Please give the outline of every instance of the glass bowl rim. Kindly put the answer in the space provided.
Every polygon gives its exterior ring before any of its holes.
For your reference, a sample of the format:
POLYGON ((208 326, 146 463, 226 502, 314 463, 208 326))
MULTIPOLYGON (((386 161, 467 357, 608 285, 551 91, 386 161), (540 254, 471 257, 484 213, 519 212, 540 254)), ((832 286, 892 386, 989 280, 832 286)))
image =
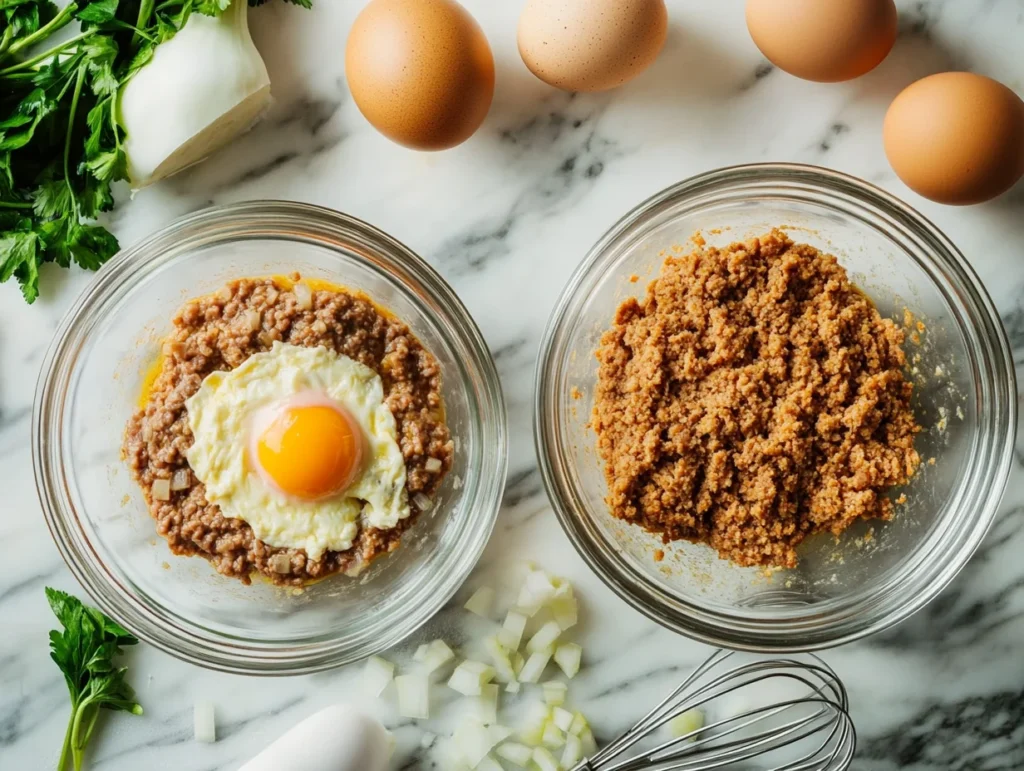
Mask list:
POLYGON ((486 546, 498 516, 507 468, 507 418, 498 371, 482 334, 459 297, 434 268, 404 244, 361 219, 324 207, 290 201, 254 200, 206 208, 187 215, 124 248, 104 266, 68 309, 54 333, 40 369, 33 408, 31 440, 35 485, 48 529, 67 566, 99 608, 154 646, 178 658, 214 670, 249 675, 292 675, 322 671, 356 661, 400 643, 444 607, 469 575, 486 546), (265 238, 308 243, 366 262, 366 249, 373 253, 378 271, 387 266, 390 277, 423 307, 419 309, 436 321, 435 330, 472 360, 464 363, 478 380, 475 391, 462 369, 456 386, 467 388, 482 412, 471 420, 481 445, 481 459, 493 466, 477 476, 477 488, 463 487, 459 496, 472 516, 459 541, 447 547, 455 556, 447 574, 433 580, 432 594, 388 624, 377 638, 351 643, 336 636, 307 643, 251 641, 222 634, 218 639, 192 639, 183 633, 198 625, 175 614, 175 627, 151 609, 112 575, 84 532, 67 489, 61 459, 63 415, 74 396, 72 380, 80 353, 95 341, 88 339, 103 310, 130 295, 133 276, 144 276, 195 253, 195 247, 265 238), (344 248, 356 245, 364 251, 344 248))
MULTIPOLYGON (((534 413, 534 442, 544 486, 564 532, 580 556, 608 587, 629 605, 665 627, 689 637, 719 647, 760 652, 810 651, 847 643, 882 630, 904 620, 937 596, 955 577, 977 549, 994 520, 1008 480, 1017 426, 1016 380, 1010 346, 996 308, 978 276, 957 247, 929 220, 893 195, 861 179, 826 168, 795 163, 759 163, 724 167, 692 176, 653 195, 625 214, 596 242, 567 281, 549 317, 539 349, 535 374, 534 413), (583 287, 620 255, 661 215, 690 201, 698 210, 700 196, 731 192, 735 200, 756 195, 771 185, 796 188, 819 206, 836 211, 841 202, 865 210, 911 232, 929 245, 931 259, 950 276, 958 295, 950 305, 975 325, 969 329, 985 343, 980 354, 988 382, 981 383, 993 407, 988 425, 975 427, 974 436, 989 439, 988 453, 977 453, 965 478, 971 480, 973 514, 960 502, 960 518, 967 517, 965 536, 948 563, 927 573, 930 582, 923 581, 927 561, 938 562, 932 553, 922 549, 908 561, 917 582, 914 593, 891 581, 884 601, 872 609, 862 596, 856 603, 833 600, 830 613, 782 610, 770 621, 733 612, 723 612, 675 597, 628 565, 576 511, 586 508, 577 494, 561 444, 560 408, 564 387, 565 344, 577 321, 569 313, 580 311, 586 302, 583 287), (988 467, 987 486, 980 475, 988 467)), ((941 291, 930 267, 919 265, 941 291)), ((937 544, 948 548, 952 540, 944 537, 937 544)), ((973 381, 984 380, 974 369, 973 381)))

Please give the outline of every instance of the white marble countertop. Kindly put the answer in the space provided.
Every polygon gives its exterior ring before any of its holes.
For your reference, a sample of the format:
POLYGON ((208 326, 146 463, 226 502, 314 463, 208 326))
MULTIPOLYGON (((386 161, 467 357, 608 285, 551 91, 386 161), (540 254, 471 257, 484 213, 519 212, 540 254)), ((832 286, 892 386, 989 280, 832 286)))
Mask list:
MULTIPOLYGON (((419 252, 454 285, 481 326, 501 370, 509 410, 511 451, 507 498, 481 569, 502 553, 535 560, 575 580, 587 604, 586 671, 573 685, 573 700, 591 715, 600 739, 625 728, 677 674, 706 655, 708 649, 670 633, 632 611, 590 574, 560 531, 541 487, 531 439, 532 364, 545 320, 565 280, 588 248, 618 217, 648 195, 699 171, 742 162, 787 160, 819 164, 859 175, 903 197, 935 221, 961 247, 991 290, 1017 350, 1024 347, 1024 196, 1021 187, 994 203, 969 209, 944 208, 919 199, 894 178, 881 148, 881 118, 890 99, 915 78, 940 70, 972 68, 1024 92, 1024 2, 1020 0, 930 0, 902 3, 898 46, 878 70, 855 82, 828 86, 799 81, 767 66, 745 32, 742 0, 671 0, 672 30, 666 50, 653 69, 625 89, 605 95, 569 97, 534 80, 516 54, 514 28, 521 2, 466 1, 492 41, 499 69, 495 107, 477 137, 451 152, 425 155, 398 148, 375 133, 360 116, 345 88, 342 51, 347 29, 361 1, 316 0, 312 13, 273 3, 252 13, 252 24, 273 76, 278 103, 267 120, 241 141, 195 170, 119 205, 111 226, 126 244, 179 216, 209 204, 267 197, 301 200, 341 209, 387 230, 419 252)), ((860 740, 858 769, 1018 769, 1024 765, 1024 484, 1017 466, 994 530, 970 565, 938 601, 895 630, 826 654, 848 682, 860 740)), ((29 444, 31 405, 41 358, 60 317, 91 275, 47 270, 41 300, 26 308, 13 285, 0 286, 0 619, 0 769, 52 769, 68 717, 66 688, 47 654, 46 632, 54 625, 42 593, 45 584, 81 593, 49 538, 33 488, 29 444)), ((141 645, 128 659, 146 717, 107 716, 89 758, 95 771, 158 769, 232 771, 271 737, 321 706, 355 696, 356 668, 308 677, 266 680, 210 673, 141 645), (211 746, 192 742, 192 707, 207 697, 217 704, 219 740, 211 746)), ((420 744, 420 729, 383 711, 399 742, 394 768, 437 768, 420 744)), ((436 622, 397 652, 445 631, 436 622)))

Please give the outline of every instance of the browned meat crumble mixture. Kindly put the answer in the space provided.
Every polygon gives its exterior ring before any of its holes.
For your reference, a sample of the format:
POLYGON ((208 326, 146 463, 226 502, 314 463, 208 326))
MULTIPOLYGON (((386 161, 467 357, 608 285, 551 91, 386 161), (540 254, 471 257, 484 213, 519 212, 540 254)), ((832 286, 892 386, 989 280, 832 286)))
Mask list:
POLYGON ((129 420, 122 450, 135 478, 141 486, 157 528, 175 554, 205 556, 220 573, 249 582, 256 572, 277 584, 298 586, 340 572, 356 573, 377 556, 397 549, 401 535, 419 514, 416 502, 420 495, 430 499, 451 467, 454 447, 444 420, 439 365, 403 323, 379 310, 366 298, 339 291, 313 291, 311 303, 270 279, 237 279, 215 294, 188 302, 173 319, 173 330, 163 344, 163 366, 153 385, 146 406, 129 420), (266 351, 278 340, 298 346, 323 346, 363 363, 382 376, 386 404, 396 419, 399 444, 405 460, 412 515, 392 530, 362 528, 351 550, 325 553, 320 560, 310 560, 304 550, 274 548, 256 539, 246 521, 223 517, 218 507, 206 501, 204 487, 190 473, 185 454, 192 443, 185 404, 210 372, 231 370, 256 353, 266 351), (155 500, 151 490, 156 479, 173 479, 181 471, 189 483, 188 489, 173 491, 168 501, 155 500), (258 329, 254 323, 251 311, 259 314, 258 329))
POLYGON ((886 489, 907 482, 921 462, 912 442, 918 429, 910 405, 912 386, 904 377, 903 331, 891 321, 880 317, 873 303, 851 283, 836 259, 774 230, 766 235, 720 249, 707 246, 698 236, 692 253, 669 256, 643 301, 629 299, 618 308, 613 327, 604 334, 597 356, 600 364, 592 421, 606 473, 611 514, 662 535, 664 543, 679 539, 710 544, 722 557, 744 566, 794 567, 797 562, 796 547, 810 534, 825 531, 838 535, 859 518, 890 518, 894 509, 886 489))

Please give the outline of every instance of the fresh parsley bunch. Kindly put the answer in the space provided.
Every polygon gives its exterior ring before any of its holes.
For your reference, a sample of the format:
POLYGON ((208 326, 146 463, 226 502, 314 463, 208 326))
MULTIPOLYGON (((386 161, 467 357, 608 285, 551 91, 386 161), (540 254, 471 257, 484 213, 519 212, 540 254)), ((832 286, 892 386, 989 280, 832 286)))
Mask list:
POLYGON ((46 598, 64 630, 50 632, 51 657, 63 673, 70 695, 72 708, 57 771, 64 771, 70 759, 76 771, 82 768, 85 749, 93 733, 101 709, 129 712, 140 716, 143 712, 125 678, 126 668, 116 668, 112 660, 122 652, 122 647, 138 644, 137 638, 96 609, 86 606, 76 598, 58 590, 45 588, 46 598))
MULTIPOLYGON (((73 263, 94 271, 120 248, 114 236, 94 220, 113 206, 112 183, 127 179, 124 130, 117 121, 117 99, 123 85, 152 59, 155 47, 173 37, 187 22, 192 12, 216 16, 232 5, 230 0, 75 0, 61 9, 50 0, 0 0, 0 283, 16 277, 26 301, 31 303, 39 296, 39 265, 52 261, 65 268, 73 263), (50 46, 53 34, 77 21, 78 33, 50 46)), ((288 0, 307 8, 312 0, 288 0)), ((266 0, 249 0, 250 5, 260 5, 266 0)))

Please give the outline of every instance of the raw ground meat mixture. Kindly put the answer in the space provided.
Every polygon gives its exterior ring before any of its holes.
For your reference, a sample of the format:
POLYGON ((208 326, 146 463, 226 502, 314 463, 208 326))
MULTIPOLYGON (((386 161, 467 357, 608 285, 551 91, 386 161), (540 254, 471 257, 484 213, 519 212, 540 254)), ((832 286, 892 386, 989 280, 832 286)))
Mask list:
POLYGON ((444 418, 439 365, 402 322, 380 311, 367 299, 340 291, 314 291, 308 308, 293 292, 269 278, 236 280, 215 294, 188 302, 173 319, 173 331, 163 343, 163 365, 152 386, 145 408, 137 412, 128 423, 122 452, 141 487, 158 530, 175 554, 204 556, 220 572, 248 583, 255 572, 278 584, 296 586, 343 571, 354 574, 377 556, 397 549, 401 535, 418 516, 417 498, 432 496, 451 467, 454 448, 444 418), (185 405, 211 371, 235 369, 251 355, 268 350, 276 340, 299 346, 324 346, 370 367, 382 377, 386 403, 396 419, 399 445, 404 456, 412 515, 390 530, 362 528, 351 550, 325 553, 320 560, 310 560, 303 550, 274 548, 256 539, 246 521, 223 517, 218 507, 206 501, 204 487, 190 472, 185 454, 193 442, 185 405), (174 491, 168 501, 154 500, 151 490, 155 479, 172 479, 176 471, 188 471, 189 489, 174 491), (254 330, 249 310, 259 313, 260 325, 254 330))
POLYGON ((837 535, 858 519, 891 518, 893 508, 886 489, 907 482, 921 462, 913 444, 918 429, 910 405, 912 386, 904 377, 903 331, 890 320, 881 318, 872 301, 853 285, 836 259, 777 231, 718 250, 695 236, 693 252, 670 255, 643 301, 629 299, 618 308, 613 327, 604 334, 598 353, 599 371, 592 421, 606 473, 611 514, 662 535, 664 542, 681 539, 709 544, 724 558, 744 566, 794 567, 798 561, 795 549, 809 534, 826 531, 837 535))

